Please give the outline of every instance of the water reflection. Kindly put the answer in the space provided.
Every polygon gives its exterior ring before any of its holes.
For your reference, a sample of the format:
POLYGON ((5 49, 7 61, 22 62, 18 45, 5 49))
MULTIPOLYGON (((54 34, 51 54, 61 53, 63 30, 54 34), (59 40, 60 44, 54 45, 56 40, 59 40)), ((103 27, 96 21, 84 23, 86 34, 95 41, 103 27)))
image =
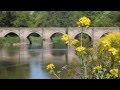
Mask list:
POLYGON ((67 51, 65 51, 67 48, 65 44, 61 43, 54 43, 56 44, 52 44, 51 47, 53 50, 51 52, 52 55, 55 56, 60 56, 65 55, 65 52, 67 51))
POLYGON ((57 70, 61 70, 61 68, 65 65, 69 64, 72 60, 73 56, 77 58, 74 53, 73 50, 69 49, 69 52, 66 46, 59 45, 55 45, 51 46, 51 48, 46 49, 42 49, 42 46, 39 44, 35 43, 30 46, 29 45, 13 46, 7 48, 5 47, 0 47, 0 78, 14 79, 15 78, 33 79, 47 79, 51 78, 51 77, 46 70, 46 65, 50 63, 56 64, 55 65, 57 70))
POLYGON ((11 62, 3 61, 1 62, 0 63, 0 78, 3 79, 15 79, 19 78, 20 79, 24 79, 28 78, 29 74, 29 67, 28 69, 29 65, 30 64, 18 64, 14 62, 11 62))
POLYGON ((42 47, 42 43, 31 43, 33 44, 29 45, 28 49, 42 49, 43 45, 42 47))
POLYGON ((39 58, 31 58, 29 64, 31 69, 30 70, 30 77, 28 78, 33 79, 50 79, 48 77, 48 73, 42 70, 42 64, 39 60, 39 58))

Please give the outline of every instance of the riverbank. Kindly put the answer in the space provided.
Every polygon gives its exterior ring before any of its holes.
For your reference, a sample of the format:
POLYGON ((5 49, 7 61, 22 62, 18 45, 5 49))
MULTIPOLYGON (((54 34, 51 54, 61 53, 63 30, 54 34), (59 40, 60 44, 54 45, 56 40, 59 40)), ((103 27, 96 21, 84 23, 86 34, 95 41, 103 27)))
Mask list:
POLYGON ((0 38, 0 45, 9 46, 9 45, 13 45, 15 43, 20 43, 20 38, 18 37, 3 37, 5 38, 0 38))

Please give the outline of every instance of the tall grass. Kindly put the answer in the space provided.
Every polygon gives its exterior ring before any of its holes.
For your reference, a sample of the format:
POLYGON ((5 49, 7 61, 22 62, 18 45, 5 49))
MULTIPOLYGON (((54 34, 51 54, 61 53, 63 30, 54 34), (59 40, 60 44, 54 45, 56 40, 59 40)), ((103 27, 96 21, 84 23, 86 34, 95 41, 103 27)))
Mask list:
POLYGON ((42 42, 42 38, 40 37, 30 36, 30 40, 33 42, 42 42))
POLYGON ((20 43, 20 38, 18 37, 3 37, 5 38, 0 38, 0 44, 3 45, 12 45, 14 43, 20 43))

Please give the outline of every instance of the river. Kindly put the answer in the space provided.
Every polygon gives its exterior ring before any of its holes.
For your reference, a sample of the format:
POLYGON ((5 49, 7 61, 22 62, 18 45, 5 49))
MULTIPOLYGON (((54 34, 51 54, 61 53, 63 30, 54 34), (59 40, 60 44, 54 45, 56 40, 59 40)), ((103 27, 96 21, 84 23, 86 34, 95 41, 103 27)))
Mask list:
MULTIPOLYGON (((49 48, 44 48, 38 43, 34 43, 31 45, 27 45, 13 46, 5 47, 1 46, 0 49, 0 79, 52 79, 50 78, 54 79, 54 77, 50 75, 46 69, 46 66, 51 63, 55 64, 56 70, 61 70, 62 67, 66 65, 70 64, 73 59, 78 59, 76 55, 74 54, 74 50, 70 49, 72 48, 64 47, 62 49, 62 46, 57 48, 53 45, 49 48)), ((65 74, 60 76, 62 77, 60 78, 65 78, 65 74)))

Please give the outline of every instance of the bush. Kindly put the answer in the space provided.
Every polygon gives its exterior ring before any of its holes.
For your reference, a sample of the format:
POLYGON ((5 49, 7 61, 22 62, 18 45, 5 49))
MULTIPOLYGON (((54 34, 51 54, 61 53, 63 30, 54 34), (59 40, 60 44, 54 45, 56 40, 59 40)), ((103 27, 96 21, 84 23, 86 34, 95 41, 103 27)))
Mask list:
POLYGON ((19 43, 20 41, 19 37, 3 37, 5 38, 0 38, 0 44, 5 45, 12 45, 14 43, 19 43))

